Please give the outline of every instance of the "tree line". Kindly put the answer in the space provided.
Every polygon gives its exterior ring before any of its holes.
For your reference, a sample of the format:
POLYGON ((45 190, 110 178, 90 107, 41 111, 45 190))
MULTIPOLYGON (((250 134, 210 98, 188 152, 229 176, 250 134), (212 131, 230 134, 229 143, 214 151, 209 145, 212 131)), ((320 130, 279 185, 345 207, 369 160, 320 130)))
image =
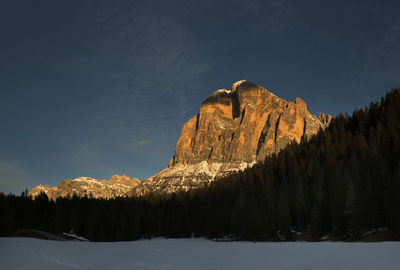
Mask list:
POLYGON ((268 157, 262 162, 241 172, 222 178, 201 189, 173 194, 151 194, 144 197, 118 198, 107 200, 84 197, 60 198, 50 202, 44 193, 32 200, 25 191, 19 196, 0 194, 0 236, 7 236, 22 228, 33 228, 56 233, 73 231, 94 241, 115 241, 157 237, 187 237, 196 236, 264 241, 287 240, 297 239, 301 235, 307 235, 307 240, 318 239, 326 234, 332 239, 359 239, 368 231, 386 228, 389 239, 400 241, 400 89, 394 89, 378 102, 370 104, 368 108, 355 110, 351 116, 340 114, 334 118, 328 128, 298 144, 294 142, 279 153, 268 157))

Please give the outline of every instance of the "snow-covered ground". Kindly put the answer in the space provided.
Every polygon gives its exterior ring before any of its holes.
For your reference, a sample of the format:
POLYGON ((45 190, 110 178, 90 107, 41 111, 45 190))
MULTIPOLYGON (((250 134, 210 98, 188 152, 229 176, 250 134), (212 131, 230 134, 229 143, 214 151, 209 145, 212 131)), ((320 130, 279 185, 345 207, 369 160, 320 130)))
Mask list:
POLYGON ((143 240, 131 242, 98 243, 90 242, 56 241, 25 238, 0 238, 0 264, 2 269, 148 269, 264 269, 271 269, 275 270, 288 269, 358 269, 362 270, 375 269, 400 269, 400 242, 364 243, 331 243, 327 242, 313 243, 296 242, 282 243, 221 242, 215 242, 203 239, 163 239, 143 240))

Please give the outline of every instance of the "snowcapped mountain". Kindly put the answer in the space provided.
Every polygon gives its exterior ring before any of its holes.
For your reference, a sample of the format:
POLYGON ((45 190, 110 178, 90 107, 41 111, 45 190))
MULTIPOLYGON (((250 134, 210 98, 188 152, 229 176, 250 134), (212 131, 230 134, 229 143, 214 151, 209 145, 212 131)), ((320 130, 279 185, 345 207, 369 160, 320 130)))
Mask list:
POLYGON ((113 175, 109 181, 105 180, 99 180, 88 177, 79 177, 72 180, 61 180, 60 184, 56 187, 53 187, 45 185, 39 185, 32 189, 29 193, 32 197, 36 197, 43 191, 50 199, 55 199, 58 197, 63 197, 72 196, 75 194, 80 197, 86 196, 96 198, 112 198, 120 196, 126 196, 130 190, 141 182, 136 178, 131 179, 131 178, 125 175, 113 175))

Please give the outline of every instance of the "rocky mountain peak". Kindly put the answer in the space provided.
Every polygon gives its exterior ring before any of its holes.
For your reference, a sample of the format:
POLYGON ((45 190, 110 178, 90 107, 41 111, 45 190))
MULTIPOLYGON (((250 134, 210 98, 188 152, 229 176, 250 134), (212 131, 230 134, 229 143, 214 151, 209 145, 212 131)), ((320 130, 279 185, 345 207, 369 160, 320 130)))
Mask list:
POLYGON ((72 180, 73 181, 99 181, 95 179, 90 177, 78 177, 72 180))
POLYGON ((58 197, 71 197, 74 195, 81 197, 86 196, 96 198, 104 198, 108 199, 120 196, 126 196, 130 190, 139 184, 141 182, 136 178, 132 179, 125 175, 113 175, 109 181, 105 180, 99 180, 89 177, 80 177, 70 180, 61 180, 59 185, 57 187, 53 187, 44 185, 39 185, 33 188, 29 193, 33 198, 44 192, 49 198, 54 200, 58 197))
POLYGON ((247 80, 240 80, 235 82, 234 82, 232 86, 232 91, 236 91, 237 87, 242 84, 247 82, 247 80))
POLYGON ((295 100, 295 102, 294 102, 299 109, 304 111, 307 112, 307 103, 306 105, 305 101, 298 97, 296 97, 295 100))
POLYGON ((132 178, 132 179, 124 174, 125 175, 114 175, 110 178, 109 182, 113 184, 119 184, 131 186, 140 183, 140 181, 136 178, 132 178))
POLYGON ((133 193, 138 194, 148 191, 173 192, 180 189, 187 189, 201 186, 219 176, 246 168, 263 159, 267 156, 278 152, 292 141, 300 142, 303 137, 307 138, 317 133, 319 129, 323 129, 329 124, 332 117, 321 113, 319 118, 308 112, 306 103, 300 98, 296 98, 294 102, 288 102, 278 97, 264 88, 245 80, 234 82, 231 90, 221 89, 214 92, 202 102, 198 114, 184 124, 175 149, 175 153, 167 168, 156 175, 144 181, 134 189, 133 193))

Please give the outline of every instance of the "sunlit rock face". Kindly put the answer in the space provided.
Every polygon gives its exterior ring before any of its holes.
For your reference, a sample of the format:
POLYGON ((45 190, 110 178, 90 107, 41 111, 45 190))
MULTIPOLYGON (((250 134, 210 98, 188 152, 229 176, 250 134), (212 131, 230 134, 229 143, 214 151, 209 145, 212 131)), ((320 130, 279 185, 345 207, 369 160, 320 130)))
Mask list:
POLYGON ((129 193, 130 190, 141 182, 135 178, 132 179, 125 175, 114 175, 109 181, 105 180, 99 180, 88 177, 79 177, 73 180, 61 180, 60 184, 56 187, 54 187, 43 185, 38 185, 30 191, 28 195, 30 195, 34 198, 42 192, 46 193, 49 198, 54 200, 58 197, 71 197, 74 195, 81 197, 87 196, 94 198, 103 198, 107 199, 116 197, 125 196, 129 193))
POLYGON ((288 102, 276 96, 262 87, 248 81, 242 80, 234 83, 231 90, 223 89, 217 90, 202 103, 198 114, 189 120, 183 127, 175 149, 175 153, 167 168, 156 175, 145 180, 133 189, 132 195, 139 195, 151 192, 175 192, 179 190, 186 190, 200 187, 216 178, 245 168, 252 165, 270 155, 278 152, 292 141, 300 142, 303 137, 308 138, 329 125, 332 116, 320 113, 319 118, 308 112, 306 103, 298 97, 294 102, 288 102))

